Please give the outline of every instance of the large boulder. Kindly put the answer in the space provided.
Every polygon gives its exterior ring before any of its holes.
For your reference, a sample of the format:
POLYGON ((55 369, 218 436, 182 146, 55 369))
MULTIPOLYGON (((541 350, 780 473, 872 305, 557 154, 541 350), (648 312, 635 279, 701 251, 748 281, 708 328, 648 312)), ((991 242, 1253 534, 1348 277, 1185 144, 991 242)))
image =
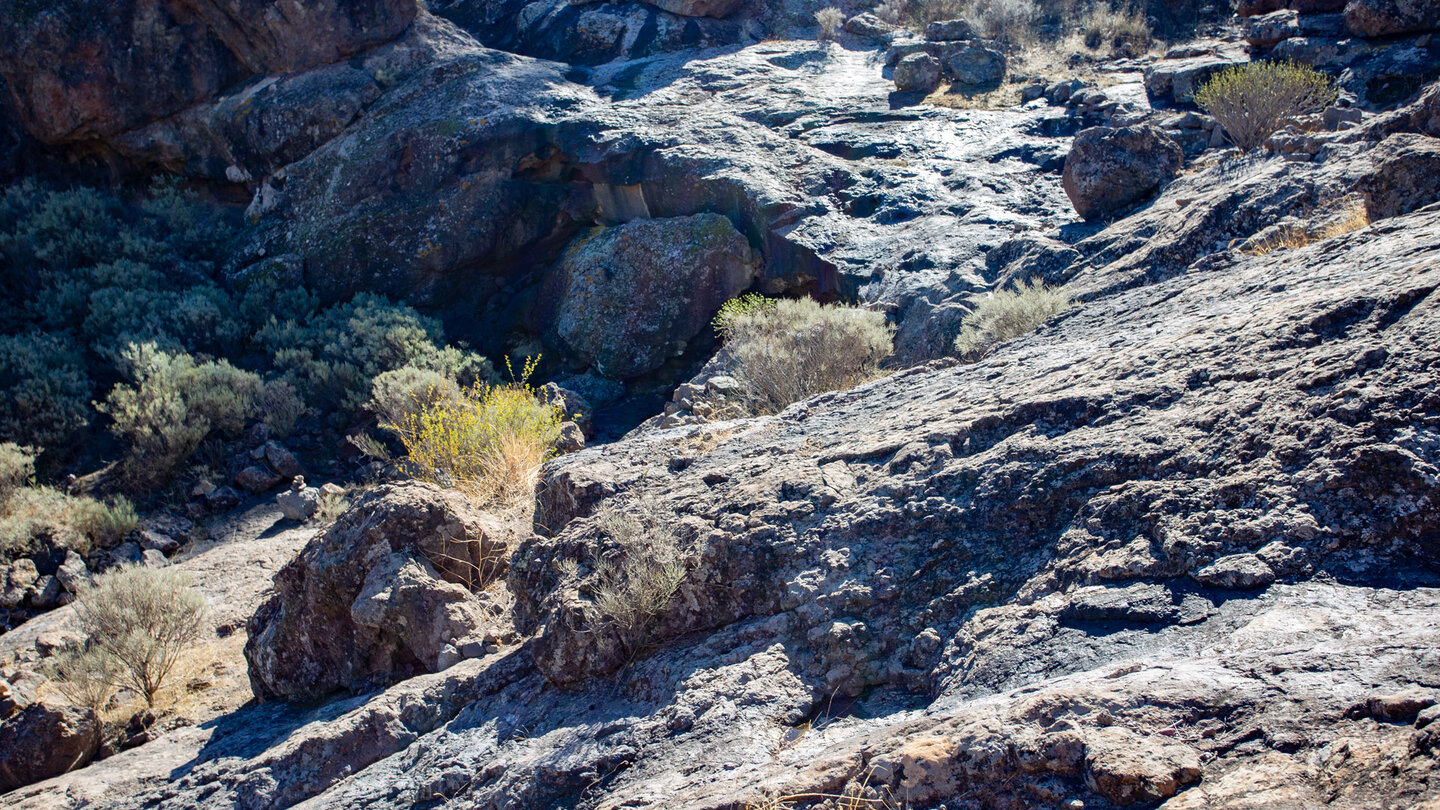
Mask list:
POLYGON ((949 49, 941 58, 941 63, 947 77, 954 84, 968 88, 992 87, 1003 81, 1007 64, 1004 54, 997 50, 986 47, 978 43, 965 43, 949 49))
POLYGON ((93 711, 41 700, 26 705, 0 723, 0 794, 83 766, 93 758, 101 743, 101 724, 93 711))
POLYGON ((924 52, 911 54, 901 59, 894 69, 893 76, 897 90, 901 92, 931 92, 937 88, 940 82, 941 70, 940 64, 934 57, 924 52))
POLYGON ((755 258, 747 241, 723 215, 701 214, 692 216, 638 221, 607 228, 597 228, 577 239, 565 255, 552 280, 556 305, 553 334, 571 353, 608 378, 626 379, 654 371, 705 329, 721 305, 750 286, 756 274, 755 258))
POLYGON ((459 658, 480 655, 487 637, 487 615, 474 593, 504 573, 509 531, 501 521, 472 507, 459 493, 419 482, 380 487, 366 494, 323 535, 316 538, 275 576, 275 592, 250 620, 245 651, 253 691, 260 696, 312 701, 339 690, 359 691, 424 672, 438 671, 459 658))
POLYGON ((286 3, 281 6, 256 0, 65 0, 39 7, 27 0, 0 0, 0 69, 12 91, 18 113, 31 133, 48 143, 107 138, 160 119, 214 97, 236 81, 258 73, 295 71, 329 63, 394 38, 407 28, 417 11, 413 0, 356 0, 349 2, 286 3))
POLYGON ((1064 188, 1077 212, 1085 219, 1092 219, 1110 214, 1151 196, 1160 186, 1178 173, 1183 161, 1182 148, 1156 126, 1148 124, 1120 128, 1098 127, 1087 129, 1077 135, 1067 158, 1063 176, 1064 188))
POLYGON ((1360 37, 1378 37, 1440 29, 1440 0, 1351 0, 1345 5, 1344 14, 1345 24, 1350 32, 1360 37))

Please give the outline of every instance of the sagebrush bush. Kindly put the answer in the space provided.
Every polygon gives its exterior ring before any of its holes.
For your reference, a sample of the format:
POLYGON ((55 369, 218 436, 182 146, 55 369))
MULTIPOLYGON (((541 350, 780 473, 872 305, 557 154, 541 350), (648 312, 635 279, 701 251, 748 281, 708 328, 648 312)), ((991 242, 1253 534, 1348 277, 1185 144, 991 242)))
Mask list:
POLYGON ((64 648, 46 660, 45 672, 51 684, 73 705, 92 709, 98 714, 107 706, 117 690, 118 672, 113 658, 95 646, 79 646, 64 648))
POLYGON ((962 324, 961 331, 954 344, 954 350, 962 359, 977 360, 992 346, 1032 332, 1049 319, 1069 307, 1071 299, 1067 291, 1044 286, 1038 279, 1009 290, 998 290, 982 300, 962 324))
POLYGON ((232 229, 226 216, 181 194, 174 184, 158 183, 138 202, 127 202, 112 194, 85 188, 58 190, 25 179, 0 191, 0 333, 0 437, 46 449, 64 446, 91 418, 94 380, 112 380, 121 370, 125 345, 149 341, 172 352, 230 353, 239 349, 245 335, 260 325, 237 318, 233 300, 215 281, 232 229))
POLYGON ((127 565, 110 570, 97 577, 94 586, 86 589, 75 602, 76 614, 90 648, 114 661, 114 685, 132 689, 153 707, 155 698, 187 647, 199 640, 206 630, 206 603, 204 597, 193 588, 189 576, 172 567, 156 569, 127 565))
POLYGON ((416 414, 434 406, 443 401, 458 403, 463 399, 462 390, 456 381, 442 372, 409 366, 386 372, 375 377, 371 387, 371 396, 366 408, 374 414, 381 425, 401 425, 406 423, 416 414))
POLYGON ((659 517, 657 511, 642 504, 628 508, 614 506, 604 509, 594 518, 597 528, 607 541, 599 547, 594 562, 593 603, 599 614, 599 623, 615 633, 628 654, 634 655, 646 645, 648 634, 653 625, 667 610, 687 572, 687 560, 681 549, 673 525, 659 517))
POLYGON ((273 364, 312 406, 339 410, 347 416, 358 412, 370 398, 372 381, 381 373, 407 367, 438 371, 467 384, 493 379, 493 370, 485 358, 459 348, 445 346, 440 321, 421 315, 408 305, 394 303, 381 296, 362 292, 350 301, 326 309, 304 323, 271 321, 261 333, 261 339, 273 353, 273 364))
POLYGON ((12 442, 0 443, 0 502, 4 501, 14 490, 31 482, 35 474, 35 456, 33 449, 20 446, 12 442))
POLYGON ((820 39, 834 39, 845 19, 844 14, 840 9, 833 7, 825 7, 814 13, 814 18, 819 28, 820 39))
POLYGON ((1231 142, 1245 152, 1263 145, 1289 118, 1321 111, 1336 99, 1337 91, 1333 82, 1322 73, 1309 66, 1285 62, 1252 62, 1228 68, 1208 80, 1195 94, 1195 104, 1216 119, 1231 142))
POLYGON ((747 391, 748 406, 756 413, 775 413, 796 402, 824 392, 849 388, 879 376, 881 364, 893 353, 893 328, 887 324, 883 313, 848 306, 822 305, 810 299, 782 300, 762 304, 754 300, 726 306, 716 320, 736 377, 747 391))
POLYGON ((132 503, 123 496, 115 496, 106 503, 86 497, 72 498, 68 518, 70 525, 93 542, 105 547, 112 546, 133 532, 138 527, 139 517, 132 503))
POLYGON ((292 384, 284 380, 271 380, 265 382, 261 391, 259 407, 262 418, 271 436, 278 438, 286 438, 293 430, 296 423, 307 411, 307 406, 292 384))
POLYGON ((0 336, 0 439, 43 448, 63 444, 90 419, 93 385, 80 352, 64 334, 26 333, 0 336))
POLYGON ((474 501, 483 505, 512 506, 532 499, 535 479, 540 466, 553 452, 564 417, 561 403, 549 402, 525 382, 531 367, 519 382, 507 385, 474 385, 458 400, 439 400, 411 415, 406 421, 388 426, 399 435, 407 453, 407 466, 413 476, 460 489, 474 501))
POLYGON ((262 388, 258 375, 235 368, 224 360, 198 363, 187 354, 169 354, 150 344, 132 345, 124 351, 131 382, 116 385, 100 409, 113 419, 112 431, 126 442, 130 449, 126 466, 129 477, 136 483, 151 484, 165 481, 212 432, 234 438, 244 429, 246 419, 253 413, 262 388))

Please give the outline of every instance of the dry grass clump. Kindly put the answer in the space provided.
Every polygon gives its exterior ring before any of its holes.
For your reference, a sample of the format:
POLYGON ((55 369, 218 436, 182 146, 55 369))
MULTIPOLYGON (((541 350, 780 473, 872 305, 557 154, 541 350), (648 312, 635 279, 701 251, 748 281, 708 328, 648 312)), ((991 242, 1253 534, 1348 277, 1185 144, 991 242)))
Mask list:
POLYGON ((1261 238, 1247 243, 1241 250, 1250 255, 1261 256, 1280 249, 1297 249, 1367 227, 1371 222, 1368 210, 1362 200, 1352 200, 1338 210, 1336 216, 1306 225, 1281 227, 1261 238))
POLYGON ((1132 5, 1119 7, 1103 4, 1092 7, 1081 17, 1079 25, 1085 47, 1093 51, 1108 49, 1111 54, 1133 57, 1142 55, 1150 49, 1154 42, 1154 36, 1142 10, 1132 5))
POLYGON ((716 324, 735 367, 733 373, 746 389, 749 408, 757 413, 775 413, 796 402, 824 392, 850 388, 879 376, 882 363, 893 353, 893 330, 882 313, 844 305, 822 305, 810 299, 773 301, 749 294, 726 304, 717 316, 716 324))
POLYGON ((140 566, 122 566, 100 575, 93 587, 85 589, 76 602, 76 615, 87 637, 85 648, 63 663, 74 678, 69 688, 85 700, 103 693, 99 685, 86 683, 86 679, 102 679, 111 687, 132 689, 151 706, 187 648, 200 639, 205 630, 206 602, 185 574, 173 568, 152 569, 140 566))
POLYGON ((407 454, 407 465, 412 476, 462 490, 473 502, 488 507, 511 507, 530 501, 539 467, 549 458, 560 434, 564 415, 562 405, 548 401, 526 382, 538 360, 529 362, 518 381, 507 385, 478 384, 464 391, 460 400, 440 399, 428 404, 418 402, 416 411, 400 422, 384 425, 398 434, 407 454))
POLYGON ((961 331, 954 344, 955 351, 963 360, 979 360, 992 346, 1032 332, 1050 318, 1068 308, 1071 302, 1070 295, 1062 289, 1048 288, 1037 280, 1020 285, 1012 290, 998 290, 980 302, 973 313, 963 322, 961 331))
POLYGON ((598 529, 608 541, 608 548, 595 559, 594 603, 603 623, 616 633, 627 653, 633 656, 645 646, 648 632, 656 621, 668 608, 686 574, 686 558, 680 548, 673 524, 660 518, 656 510, 642 506, 632 512, 613 507, 604 510, 595 518, 598 529))
POLYGON ((1337 90, 1329 78, 1310 66, 1283 62, 1251 62, 1226 69, 1209 80, 1195 94, 1196 105, 1216 119, 1231 142, 1244 152, 1259 147, 1290 118, 1321 111, 1337 98, 1337 90))
POLYGON ((73 549, 85 554, 96 544, 108 547, 133 532, 138 524, 138 514, 128 499, 118 495, 105 502, 85 496, 72 496, 52 487, 33 485, 35 453, 31 450, 11 443, 0 443, 0 560, 42 551, 45 546, 73 549))

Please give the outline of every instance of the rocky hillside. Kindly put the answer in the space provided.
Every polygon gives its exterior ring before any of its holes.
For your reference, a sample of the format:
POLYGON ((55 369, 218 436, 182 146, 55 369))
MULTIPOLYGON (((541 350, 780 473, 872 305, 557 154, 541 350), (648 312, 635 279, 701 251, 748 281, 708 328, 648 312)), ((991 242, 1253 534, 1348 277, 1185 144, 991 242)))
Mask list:
MULTIPOLYGON (((483 510, 449 488, 400 480, 356 494, 345 513, 298 528, 254 500, 172 555, 209 601, 218 665, 191 689, 210 703, 105 740, 95 714, 51 701, 42 662, 76 626, 73 607, 45 612, 0 637, 0 803, 18 808, 952 808, 1440 808, 1440 394, 1440 10, 1424 2, 1245 3, 1218 34, 1139 54, 1088 54, 1056 69, 959 21, 914 33, 856 6, 834 41, 814 39, 809 9, 721 2, 248 4, 222 0, 33 6, 0 0, 0 140, 13 162, 43 154, 47 171, 135 178, 163 169, 247 209, 225 282, 277 279, 334 301, 373 291, 411 302, 491 353, 537 345, 552 355, 553 377, 589 406, 612 401, 615 438, 552 459, 541 470, 532 523, 483 510), (721 304, 746 291, 861 303, 885 312, 896 333, 887 376, 765 415, 733 418, 718 405, 732 384, 709 323, 721 304), (1272 54, 1329 70, 1339 94, 1242 155, 1192 102, 1196 89, 1227 66, 1272 54), (948 356, 961 325, 991 294, 1030 280, 1066 288, 1074 303, 1036 330, 964 361, 948 356), (626 618, 615 600, 665 580, 660 600, 626 618)), ((31 605, 15 568, 0 570, 0 595, 31 605)))

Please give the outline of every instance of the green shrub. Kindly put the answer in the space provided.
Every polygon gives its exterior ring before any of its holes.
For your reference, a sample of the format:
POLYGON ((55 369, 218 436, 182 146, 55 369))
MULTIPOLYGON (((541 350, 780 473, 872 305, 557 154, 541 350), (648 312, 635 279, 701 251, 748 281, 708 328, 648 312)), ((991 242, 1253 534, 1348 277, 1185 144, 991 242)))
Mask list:
POLYGON ((776 413, 790 404, 827 391, 850 388, 879 375, 881 365, 893 352, 893 328, 887 324, 883 313, 853 307, 821 305, 809 299, 781 300, 766 305, 750 300, 722 310, 717 325, 734 368, 733 373, 747 390, 748 406, 757 413, 776 413))
POLYGON ((381 373, 407 367, 437 371, 465 383, 493 379, 493 370, 483 356, 445 345, 441 326, 437 319, 422 316, 407 305, 393 303, 381 296, 361 292, 350 301, 322 311, 302 325, 294 321, 272 321, 262 332, 260 338, 273 354, 275 367, 299 390, 307 403, 327 409, 338 409, 347 416, 358 412, 370 398, 372 381, 381 373))
POLYGON ((438 371, 407 366, 400 369, 385 372, 375 377, 371 389, 371 397, 367 406, 382 427, 405 424, 417 414, 431 408, 442 402, 457 403, 463 399, 461 388, 452 378, 438 371))
POLYGON ((27 332, 15 335, 0 335, 0 439, 44 448, 61 444, 87 423, 91 412, 92 383, 80 354, 71 341, 60 335, 27 332))
POLYGON ((1048 288, 1037 280, 1010 290, 998 290, 979 303, 975 310, 962 324, 961 331, 954 344, 955 351, 963 360, 978 360, 991 346, 1032 332, 1050 318, 1066 309, 1070 304, 1070 295, 1063 290, 1048 288))
POLYGON ((85 590, 76 601, 76 615, 87 638, 88 647, 113 661, 113 685, 133 689, 153 707, 156 695, 188 646, 199 640, 205 630, 206 601, 192 586, 188 575, 172 567, 154 569, 137 566, 122 566, 99 575, 94 586, 85 590))
POLYGON ((1196 105, 1216 119, 1229 139, 1244 152, 1263 145, 1289 118, 1321 111, 1336 99, 1337 89, 1328 77, 1311 67, 1293 63, 1269 62, 1251 62, 1226 69, 1209 80, 1195 94, 1196 105))
POLYGON ((133 383, 116 385, 100 409, 114 420, 110 430, 127 442, 130 451, 125 470, 136 484, 151 484, 166 481, 212 431, 233 438, 240 434, 260 395, 261 381, 256 374, 236 369, 224 360, 197 364, 188 354, 173 355, 159 350, 152 344, 128 347, 124 354, 133 383))

